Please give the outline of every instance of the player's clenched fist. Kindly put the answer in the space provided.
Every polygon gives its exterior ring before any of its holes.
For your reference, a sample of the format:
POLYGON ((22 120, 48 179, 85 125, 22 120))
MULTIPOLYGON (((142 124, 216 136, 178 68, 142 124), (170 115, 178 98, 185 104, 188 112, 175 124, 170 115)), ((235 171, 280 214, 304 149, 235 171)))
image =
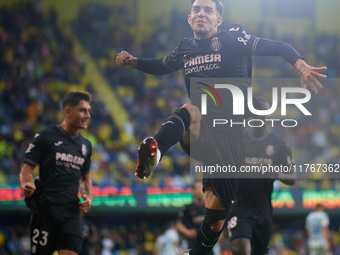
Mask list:
POLYGON ((126 66, 130 67, 135 68, 137 67, 138 59, 130 54, 130 53, 126 51, 119 52, 116 58, 116 64, 120 66, 126 66))
POLYGON ((79 206, 81 210, 85 213, 89 211, 91 207, 92 203, 92 199, 87 195, 86 194, 82 194, 82 196, 84 200, 83 202, 79 202, 79 206))
POLYGON ((35 184, 33 183, 25 183, 20 186, 21 190, 24 195, 24 196, 28 196, 28 197, 32 195, 36 189, 35 184))

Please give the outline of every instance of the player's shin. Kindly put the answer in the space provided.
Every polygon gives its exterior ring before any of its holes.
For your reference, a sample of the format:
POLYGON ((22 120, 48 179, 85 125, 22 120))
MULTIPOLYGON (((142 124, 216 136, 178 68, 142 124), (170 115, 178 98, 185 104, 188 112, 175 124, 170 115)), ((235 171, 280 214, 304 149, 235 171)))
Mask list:
POLYGON ((191 121, 191 117, 189 111, 185 108, 180 108, 175 111, 162 125, 161 129, 158 132, 154 137, 157 142, 158 146, 162 157, 169 149, 169 148, 176 144, 182 137, 184 132, 189 128, 191 121))
POLYGON ((206 254, 211 250, 212 250, 214 246, 217 242, 223 230, 223 226, 220 231, 216 232, 212 231, 210 226, 206 221, 206 219, 205 219, 199 229, 198 228, 196 239, 194 245, 188 254, 193 255, 202 255, 206 254))

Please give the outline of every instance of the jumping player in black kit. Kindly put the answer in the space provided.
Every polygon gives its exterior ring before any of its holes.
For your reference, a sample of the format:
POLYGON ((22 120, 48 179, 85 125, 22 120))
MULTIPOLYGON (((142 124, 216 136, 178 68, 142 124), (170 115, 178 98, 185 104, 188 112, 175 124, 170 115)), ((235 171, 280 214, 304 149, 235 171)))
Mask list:
MULTIPOLYGON (((273 182, 277 179, 288 185, 294 185, 296 180, 293 173, 283 173, 272 175, 272 178, 240 178, 235 201, 231 207, 230 211, 227 218, 230 244, 233 255, 262 255, 267 254, 272 222, 272 213, 271 196, 273 189, 273 182)), ((244 162, 245 166, 291 166, 294 162, 290 149, 284 141, 277 135, 268 131, 265 125, 258 127, 252 127, 245 131, 245 147, 246 149, 244 162)), ((270 109, 269 104, 262 99, 259 99, 263 109, 270 109)), ((259 119, 265 120, 265 116, 259 119)))
MULTIPOLYGON (((264 39, 247 34, 244 28, 238 24, 233 24, 227 32, 217 28, 222 22, 223 5, 217 0, 192 0, 191 10, 188 21, 194 33, 194 38, 183 38, 175 49, 164 58, 158 59, 137 58, 125 51, 118 54, 116 60, 117 65, 135 68, 149 74, 158 75, 167 74, 182 69, 184 74, 187 91, 190 97, 190 78, 243 78, 247 81, 243 85, 243 89, 250 86, 251 68, 251 55, 272 56, 280 56, 293 65, 300 75, 302 87, 310 86, 315 93, 317 93, 317 87, 323 88, 316 78, 326 78, 320 71, 326 70, 326 67, 316 68, 308 65, 294 48, 288 44, 264 39)), ((187 102, 165 121, 155 137, 148 137, 141 142, 138 151, 138 162, 136 168, 136 175, 143 179, 148 178, 159 161, 169 148, 180 141, 183 148, 187 153, 191 150, 187 148, 194 143, 212 143, 211 148, 228 148, 222 151, 214 151, 221 165, 227 165, 226 162, 237 167, 242 166, 244 158, 243 128, 231 129, 224 134, 216 134, 211 130, 201 127, 202 116, 198 107, 187 102)), ((221 234, 227 214, 235 195, 238 183, 238 179, 211 179, 203 178, 203 187, 205 194, 205 219, 198 231, 194 247, 190 250, 190 254, 205 254, 212 249, 221 234)))
POLYGON ((63 122, 59 125, 47 128, 36 134, 26 151, 24 163, 19 176, 21 190, 25 197, 26 205, 32 210, 31 225, 31 254, 46 255, 52 254, 56 250, 62 255, 72 255, 79 254, 82 243, 82 231, 80 219, 80 211, 88 212, 92 204, 92 182, 90 176, 90 169, 92 149, 91 143, 79 133, 79 129, 86 129, 90 116, 90 107, 91 95, 87 92, 70 92, 65 97, 62 104, 65 114, 63 122), (33 171, 36 165, 40 165, 39 178, 33 183, 31 182, 33 171), (78 194, 79 189, 84 200, 80 202, 78 194))

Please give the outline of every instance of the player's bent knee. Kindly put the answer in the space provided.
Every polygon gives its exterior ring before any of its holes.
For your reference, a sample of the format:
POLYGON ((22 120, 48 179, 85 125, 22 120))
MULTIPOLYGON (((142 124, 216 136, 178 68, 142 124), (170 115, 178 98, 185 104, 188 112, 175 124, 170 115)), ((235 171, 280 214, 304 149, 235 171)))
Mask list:
POLYGON ((220 220, 218 221, 210 224, 210 229, 214 232, 219 232, 223 229, 225 220, 220 220))
POLYGON ((198 107, 189 103, 186 103, 181 107, 187 109, 190 114, 192 121, 193 122, 200 122, 201 120, 201 115, 200 111, 198 107))
MULTIPOLYGON (((182 123, 184 127, 185 131, 186 130, 190 127, 192 121, 192 117, 190 113, 186 108, 182 107, 178 109, 169 117, 171 118, 175 118, 179 119, 182 123)), ((169 118, 168 119, 169 121, 169 118)))
POLYGON ((207 208, 205 208, 205 221, 210 225, 210 229, 214 232, 220 232, 223 228, 225 220, 227 216, 228 212, 227 210, 215 210, 207 208))

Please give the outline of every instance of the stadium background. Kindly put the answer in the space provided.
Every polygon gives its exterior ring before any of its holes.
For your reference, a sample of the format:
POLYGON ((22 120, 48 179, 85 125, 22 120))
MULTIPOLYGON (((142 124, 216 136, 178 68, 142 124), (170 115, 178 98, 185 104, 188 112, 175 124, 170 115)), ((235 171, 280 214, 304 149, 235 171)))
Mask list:
MULTIPOLYGON (((118 254, 152 254, 154 240, 163 230, 168 221, 174 219, 182 206, 192 201, 191 184, 195 177, 189 170, 189 159, 179 147, 175 146, 164 158, 152 177, 146 182, 137 180, 134 175, 137 144, 146 136, 152 135, 171 112, 188 100, 183 86, 184 82, 181 72, 161 77, 145 75, 138 71, 126 68, 116 68, 115 61, 116 52, 126 50, 137 56, 148 57, 162 57, 175 47, 181 37, 193 35, 186 19, 191 1, 135 0, 60 1, 46 0, 40 1, 0 0, 0 254, 6 254, 3 247, 7 244, 17 254, 27 254, 29 239, 28 234, 29 212, 25 207, 18 183, 18 177, 25 149, 35 132, 62 120, 63 116, 60 106, 60 100, 67 91, 78 89, 87 90, 94 94, 92 120, 88 130, 82 133, 92 141, 94 149, 91 171, 94 188, 94 201, 92 209, 85 217, 90 233, 88 240, 92 251, 100 254, 103 239, 115 242, 114 252, 118 254)), ((319 1, 315 0, 284 1, 274 0, 222 0, 225 6, 223 29, 234 23, 241 23, 250 34, 291 43, 306 59, 309 64, 318 66, 328 65, 327 76, 333 78, 318 95, 314 95, 309 107, 313 113, 313 119, 303 122, 295 129, 277 129, 273 130, 286 138, 293 150, 296 164, 311 163, 339 164, 340 121, 337 79, 340 71, 338 42, 340 30, 338 13, 340 2, 336 0, 319 1)), ((331 217, 331 229, 334 251, 340 255, 340 237, 338 233, 340 205, 340 181, 315 174, 310 180, 300 180, 293 188, 277 183, 273 194, 274 220, 271 254, 306 254, 305 216, 318 203, 323 204, 331 217)), ((260 58, 254 57, 253 77, 298 77, 296 72, 281 59, 260 58)), ((228 249, 228 243, 224 239, 221 246, 225 253, 228 249)), ((295 118, 303 118, 295 112, 291 112, 295 118)), ((259 90, 259 84, 254 84, 254 90, 259 90)))

